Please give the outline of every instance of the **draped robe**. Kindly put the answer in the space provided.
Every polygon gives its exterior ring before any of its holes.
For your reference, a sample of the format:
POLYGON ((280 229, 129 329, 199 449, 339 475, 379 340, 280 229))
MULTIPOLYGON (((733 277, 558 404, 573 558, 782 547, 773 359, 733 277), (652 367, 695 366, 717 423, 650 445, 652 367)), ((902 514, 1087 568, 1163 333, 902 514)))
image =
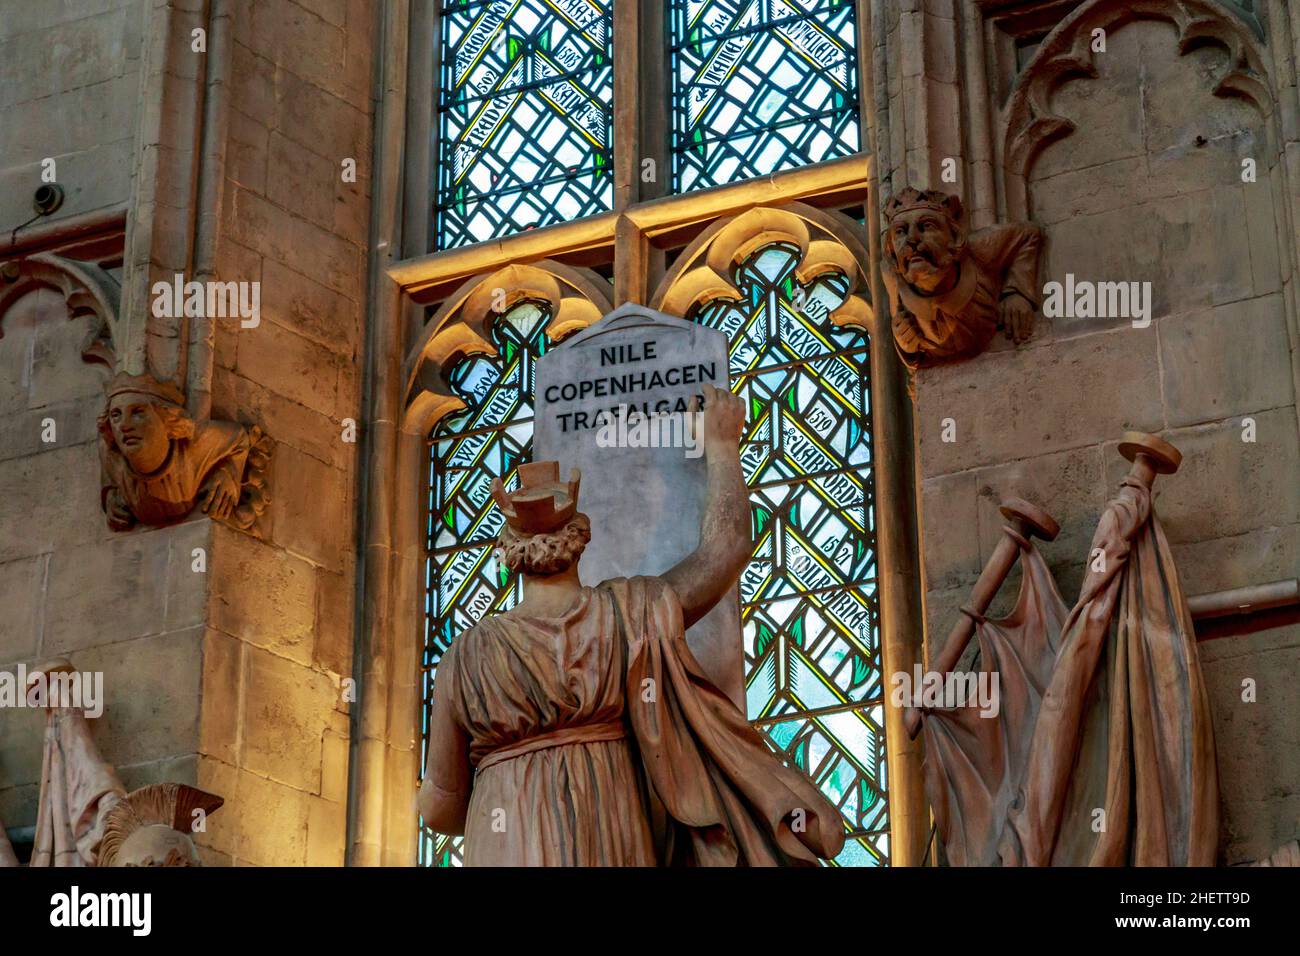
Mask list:
POLYGON ((475 768, 465 825, 466 865, 698 865, 713 866, 810 864, 838 853, 845 839, 840 814, 802 774, 779 763, 733 703, 707 679, 685 642, 681 602, 663 579, 642 577, 607 581, 596 588, 584 588, 574 606, 561 618, 541 619, 512 611, 485 619, 460 636, 438 665, 429 729, 431 785, 445 793, 454 790, 466 764, 475 768))
POLYGON ((103 835, 104 816, 126 793, 114 770, 101 756, 92 739, 86 716, 76 708, 61 707, 48 710, 36 830, 30 866, 76 867, 96 865, 96 852, 103 835))
POLYGON ((1015 610, 1001 622, 976 618, 982 669, 999 673, 1001 710, 996 719, 981 719, 975 706, 933 710, 925 715, 926 787, 949 860, 955 865, 1088 865, 1209 866, 1217 861, 1218 789, 1211 717, 1190 615, 1168 544, 1152 509, 1150 489, 1127 478, 1100 518, 1079 599, 1068 614, 1043 559, 1028 541, 1023 543, 1021 592, 1015 610))

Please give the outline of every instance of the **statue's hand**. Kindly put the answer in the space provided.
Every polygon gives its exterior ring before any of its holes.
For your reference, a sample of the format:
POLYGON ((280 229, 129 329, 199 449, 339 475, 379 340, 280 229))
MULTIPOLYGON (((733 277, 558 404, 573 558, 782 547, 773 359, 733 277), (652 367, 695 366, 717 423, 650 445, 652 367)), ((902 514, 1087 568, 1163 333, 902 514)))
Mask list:
POLYGON ((1031 337, 1035 319, 1035 310, 1033 304, 1019 292, 1010 292, 999 302, 998 311, 1000 321, 1004 328, 1007 338, 1017 344, 1023 343, 1031 337))
POLYGON ((892 320, 892 330, 895 338, 902 350, 910 354, 915 354, 921 352, 924 341, 919 329, 909 315, 900 312, 892 320))
POLYGON ((728 390, 705 384, 703 388, 705 401, 704 420, 704 437, 706 454, 711 457, 719 451, 735 456, 738 452, 739 440, 745 424, 745 415, 743 401, 728 390))
POLYGON ((106 503, 106 513, 109 527, 114 530, 125 530, 131 528, 135 523, 135 516, 130 510, 124 497, 117 488, 112 488, 107 492, 106 503))
POLYGON ((202 498, 202 510, 214 519, 224 519, 230 516, 238 505, 240 494, 239 484, 224 470, 219 468, 206 480, 200 490, 202 498))

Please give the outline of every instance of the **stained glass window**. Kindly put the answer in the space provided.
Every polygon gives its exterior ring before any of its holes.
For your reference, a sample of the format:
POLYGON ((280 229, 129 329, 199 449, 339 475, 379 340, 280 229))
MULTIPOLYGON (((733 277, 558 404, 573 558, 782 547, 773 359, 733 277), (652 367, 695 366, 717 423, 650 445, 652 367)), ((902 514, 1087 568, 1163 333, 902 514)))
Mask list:
MULTIPOLYGON (((466 402, 466 409, 442 420, 432 434, 429 480, 424 645, 422 664, 422 768, 427 760, 428 712, 438 661, 456 637, 487 614, 508 609, 519 601, 522 582, 497 563, 493 554, 502 519, 488 492, 493 478, 500 476, 508 489, 517 488, 517 464, 530 459, 533 424, 534 364, 548 346, 546 331, 551 317, 548 306, 523 301, 496 318, 489 329, 498 357, 472 356, 461 361, 449 372, 449 385, 466 402)), ((419 844, 420 865, 460 865, 461 838, 436 834, 422 826, 419 844)))
POLYGON ((611 206, 612 0, 450 0, 441 7, 441 81, 439 91, 439 153, 434 221, 437 248, 449 248, 606 211, 611 206))
MULTIPOLYGON (((728 334, 733 388, 745 401, 749 421, 741 461, 751 494, 755 551, 741 581, 748 716, 775 752, 810 776, 841 811, 849 838, 837 864, 876 866, 888 863, 888 826, 879 627, 875 599, 876 577, 867 336, 834 326, 829 315, 848 295, 848 279, 832 272, 801 286, 795 276, 799 249, 776 243, 758 250, 736 272, 741 301, 717 300, 702 307, 690 318, 728 334)), ((492 507, 487 488, 495 475, 514 486, 517 467, 531 452, 534 362, 547 348, 545 308, 524 302, 497 318, 490 328, 500 358, 470 357, 453 367, 449 380, 468 408, 441 423, 431 437, 424 688, 426 712, 438 660, 455 637, 486 614, 510 608, 519 599, 518 582, 497 566, 491 552, 501 519, 492 507)), ((460 862, 460 841, 423 831, 420 843, 421 864, 454 865, 460 862)))
POLYGON ((860 144, 854 0, 669 0, 673 184, 678 192, 745 179, 857 152, 860 144))
POLYGON ((733 390, 745 400, 748 421, 741 461, 751 497, 755 551, 741 579, 748 716, 772 748, 808 775, 841 811, 849 838, 836 863, 879 867, 889 860, 883 697, 878 614, 869 396, 869 343, 865 333, 836 327, 829 317, 849 293, 845 276, 828 273, 803 286, 795 276, 799 249, 774 243, 757 251, 736 270, 741 301, 715 300, 692 317, 729 335, 733 390))

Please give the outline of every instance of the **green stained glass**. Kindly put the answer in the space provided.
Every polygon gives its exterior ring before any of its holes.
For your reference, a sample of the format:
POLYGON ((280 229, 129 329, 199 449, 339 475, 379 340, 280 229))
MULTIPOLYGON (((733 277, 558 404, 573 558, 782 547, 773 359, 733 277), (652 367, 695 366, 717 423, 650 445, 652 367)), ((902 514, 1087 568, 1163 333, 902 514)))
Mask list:
POLYGON ((733 390, 743 397, 750 416, 742 448, 742 464, 751 495, 755 547, 740 582, 749 716, 776 752, 810 776, 840 810, 849 839, 836 864, 874 866, 888 864, 888 829, 876 564, 869 389, 869 342, 864 332, 836 327, 829 317, 848 295, 848 280, 840 274, 823 275, 804 286, 795 275, 800 250, 774 243, 757 251, 735 272, 739 301, 722 299, 703 305, 692 318, 729 335, 733 390))
MULTIPOLYGON (((517 465, 531 458, 535 362, 548 348, 549 307, 523 301, 495 318, 488 329, 498 356, 469 356, 449 371, 449 384, 467 407, 441 421, 431 436, 423 672, 422 768, 427 757, 427 720, 437 662, 456 637, 487 614, 509 609, 519 601, 521 582, 494 559, 493 550, 502 519, 489 494, 492 478, 500 477, 508 489, 517 487, 517 465)), ((418 851, 420 864, 452 866, 461 864, 461 838, 434 833, 422 826, 418 851)))
POLYGON ((612 50, 612 0, 450 0, 441 7, 441 82, 439 88, 438 160, 434 225, 438 248, 451 248, 609 210, 612 200, 610 123, 613 97, 612 50))
POLYGON ((674 190, 679 192, 741 180, 857 152, 860 148, 854 0, 670 0, 668 5, 672 114, 672 157, 674 190))

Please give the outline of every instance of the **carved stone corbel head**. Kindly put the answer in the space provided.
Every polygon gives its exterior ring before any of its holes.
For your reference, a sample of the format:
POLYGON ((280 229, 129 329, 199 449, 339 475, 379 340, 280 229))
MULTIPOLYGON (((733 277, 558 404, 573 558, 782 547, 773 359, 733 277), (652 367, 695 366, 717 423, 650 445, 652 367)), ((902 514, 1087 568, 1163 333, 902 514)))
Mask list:
POLYGON ((986 349, 999 327, 1017 344, 1031 337, 1038 301, 1037 276, 1042 231, 1031 223, 1001 224, 968 235, 961 198, 938 191, 907 187, 889 200, 882 211, 887 224, 883 236, 882 276, 889 292, 895 343, 904 362, 913 369, 974 357, 986 349))
POLYGON ((888 225, 885 236, 886 254, 893 260, 895 272, 921 294, 932 295, 952 287, 958 279, 960 264, 967 254, 967 239, 963 207, 959 197, 932 190, 921 191, 909 186, 887 202, 884 212, 888 225))
POLYGON ((101 505, 113 530, 127 530, 136 524, 165 525, 185 518, 197 504, 209 516, 246 531, 269 504, 264 479, 270 455, 270 443, 258 427, 220 421, 195 421, 186 409, 183 394, 173 385, 146 375, 117 374, 107 385, 105 410, 98 420, 102 473, 101 505))

